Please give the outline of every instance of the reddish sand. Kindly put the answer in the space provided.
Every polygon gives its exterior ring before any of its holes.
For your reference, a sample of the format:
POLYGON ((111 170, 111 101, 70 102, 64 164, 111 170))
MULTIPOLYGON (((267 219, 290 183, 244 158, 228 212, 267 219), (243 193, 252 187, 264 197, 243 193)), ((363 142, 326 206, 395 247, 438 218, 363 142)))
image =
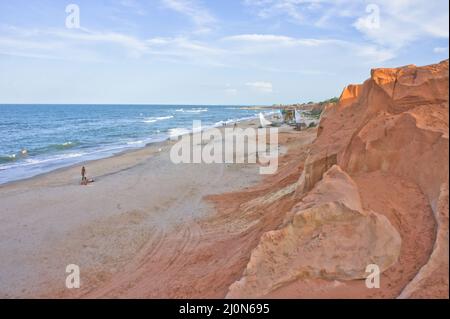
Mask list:
POLYGON ((212 216, 178 226, 174 231, 163 233, 155 233, 148 245, 143 247, 135 258, 129 262, 125 268, 112 276, 108 274, 103 277, 97 271, 96 278, 83 285, 81 291, 66 291, 68 290, 46 292, 43 296, 97 298, 113 297, 128 298, 223 298, 227 294, 229 286, 240 277, 248 261, 251 251, 257 244, 263 233, 277 227, 282 223, 283 215, 279 214, 279 210, 288 211, 294 203, 292 196, 285 196, 282 200, 246 211, 244 207, 251 200, 273 192, 286 186, 296 184, 302 170, 302 162, 306 157, 306 149, 315 138, 316 129, 309 129, 309 131, 281 133, 279 139, 280 144, 289 146, 289 153, 281 157, 280 168, 277 174, 269 177, 260 184, 238 193, 208 196, 205 200, 215 204, 217 213, 212 216))
MULTIPOLYGON (((301 202, 322 178, 323 174, 333 165, 337 164, 351 176, 358 186, 364 208, 372 210, 387 217, 400 234, 402 241, 401 251, 397 262, 382 274, 380 289, 367 289, 362 280, 344 281, 337 277, 332 281, 317 277, 292 278, 292 282, 272 291, 266 297, 310 297, 355 298, 378 297, 448 298, 448 145, 448 60, 439 64, 422 67, 408 66, 396 69, 378 69, 372 71, 372 77, 362 85, 352 85, 345 89, 338 104, 327 108, 322 116, 317 139, 313 144, 297 189, 297 198, 301 202)), ((255 276, 270 276, 260 271, 255 276)), ((295 209, 290 215, 296 214, 295 209)), ((334 249, 340 249, 338 244, 334 249)))
POLYGON ((396 69, 378 69, 372 71, 371 78, 361 85, 351 85, 344 90, 339 103, 325 107, 318 130, 312 129, 302 132, 285 132, 280 135, 280 143, 289 149, 280 159, 280 167, 277 174, 266 178, 256 186, 238 192, 209 196, 204 199, 215 204, 216 214, 181 225, 171 233, 155 233, 153 238, 127 266, 112 277, 104 278, 75 295, 58 295, 64 297, 213 298, 234 297, 293 298, 448 298, 448 146, 448 61, 425 67, 408 66, 396 69), (375 259, 382 264, 381 289, 367 289, 361 275, 366 269, 362 267, 375 259), (368 246, 356 246, 361 252, 352 251, 347 240, 353 236, 366 240, 370 234, 368 246), (334 193, 333 197, 326 191, 348 186, 356 192, 351 195, 334 193), (301 252, 305 243, 312 246, 308 253, 312 262, 305 261, 301 252), (337 217, 330 220, 323 213, 325 208, 337 217), (336 254, 328 260, 322 258, 331 250, 336 254), (298 226, 299 221, 306 224, 309 232, 298 226), (348 264, 349 260, 355 260, 354 268, 348 264))

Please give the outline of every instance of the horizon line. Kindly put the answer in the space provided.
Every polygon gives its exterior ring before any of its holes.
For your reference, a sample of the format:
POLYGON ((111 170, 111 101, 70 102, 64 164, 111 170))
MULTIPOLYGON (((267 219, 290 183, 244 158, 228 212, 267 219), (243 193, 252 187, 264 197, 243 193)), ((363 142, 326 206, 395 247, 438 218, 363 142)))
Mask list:
MULTIPOLYGON (((291 105, 289 104, 279 104, 275 103, 270 105, 258 104, 201 104, 197 104, 165 103, 160 104, 154 103, 0 103, 0 105, 55 105, 53 106, 60 105, 70 105, 79 106, 100 105, 98 106, 105 105, 128 106, 245 106, 243 107, 250 106, 263 106, 265 107, 277 105, 291 105)), ((290 104, 296 104, 295 102, 290 104)))

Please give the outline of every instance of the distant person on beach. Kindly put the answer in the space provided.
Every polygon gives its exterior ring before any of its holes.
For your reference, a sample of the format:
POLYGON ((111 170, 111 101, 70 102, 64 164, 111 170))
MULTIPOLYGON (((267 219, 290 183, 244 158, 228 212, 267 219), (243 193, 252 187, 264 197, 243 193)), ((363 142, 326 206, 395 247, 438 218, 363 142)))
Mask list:
POLYGON ((82 175, 81 184, 83 185, 87 185, 86 170, 85 166, 83 166, 81 170, 81 177, 82 175))
POLYGON ((88 179, 86 175, 86 168, 83 166, 81 170, 81 177, 82 175, 81 185, 88 185, 89 183, 93 183, 94 181, 94 179, 88 179))

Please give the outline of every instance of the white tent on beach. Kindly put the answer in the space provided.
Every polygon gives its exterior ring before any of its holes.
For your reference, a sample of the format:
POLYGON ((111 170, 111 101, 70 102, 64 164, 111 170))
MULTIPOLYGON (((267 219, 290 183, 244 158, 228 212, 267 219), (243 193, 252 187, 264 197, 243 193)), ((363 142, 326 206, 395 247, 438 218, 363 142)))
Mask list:
POLYGON ((267 127, 272 125, 272 122, 269 121, 265 119, 264 115, 261 113, 259 114, 260 124, 262 128, 267 127))

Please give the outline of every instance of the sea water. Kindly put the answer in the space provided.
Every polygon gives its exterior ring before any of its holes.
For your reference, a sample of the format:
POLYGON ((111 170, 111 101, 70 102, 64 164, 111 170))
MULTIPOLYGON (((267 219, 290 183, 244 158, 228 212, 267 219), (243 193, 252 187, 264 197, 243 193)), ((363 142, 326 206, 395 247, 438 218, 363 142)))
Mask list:
POLYGON ((212 127, 258 117, 260 111, 247 109, 237 106, 204 106, 168 105, 41 105, 0 105, 0 184, 7 182, 31 177, 60 168, 87 161, 111 156, 120 152, 143 147, 149 144, 191 132, 193 120, 202 120, 202 127, 212 127))

